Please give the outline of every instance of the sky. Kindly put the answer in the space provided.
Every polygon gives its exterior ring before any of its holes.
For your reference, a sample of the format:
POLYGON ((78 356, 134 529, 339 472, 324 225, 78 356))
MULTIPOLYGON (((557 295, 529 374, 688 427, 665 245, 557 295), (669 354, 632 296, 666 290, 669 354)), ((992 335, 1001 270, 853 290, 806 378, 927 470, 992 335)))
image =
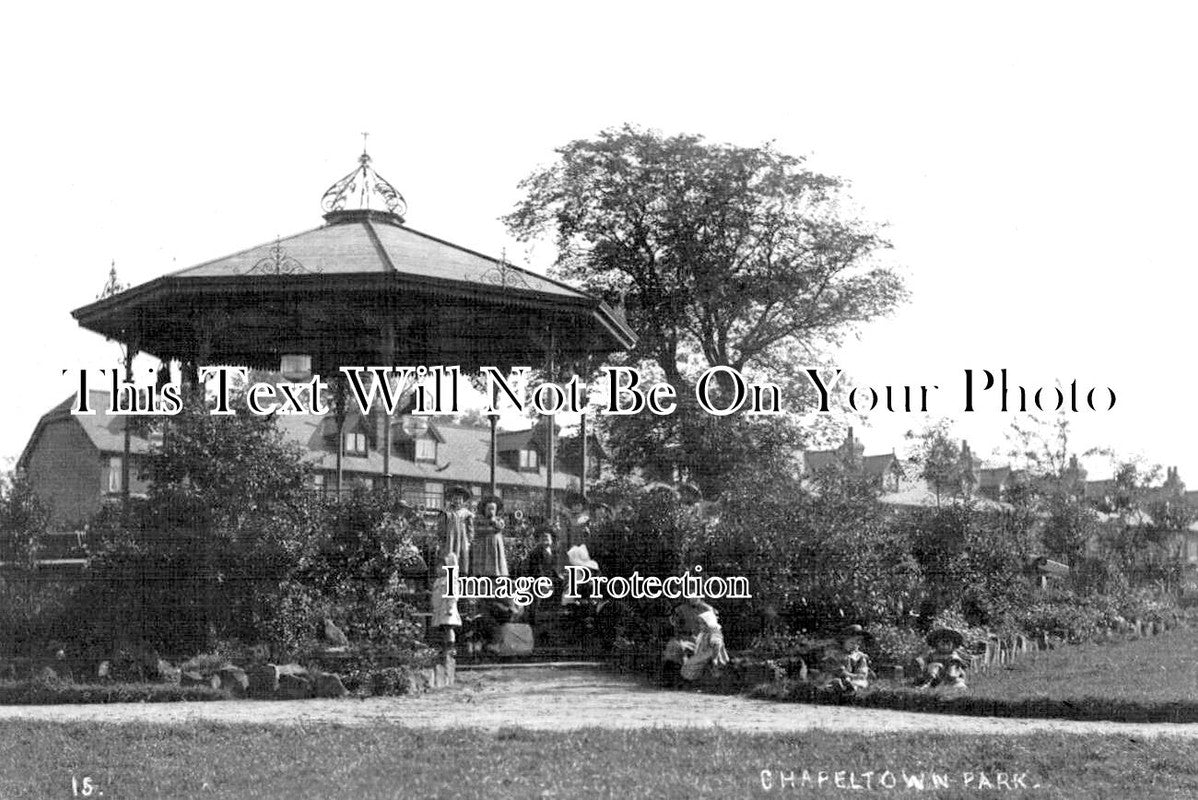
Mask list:
MULTIPOLYGON (((62 369, 103 368, 119 359, 118 346, 78 327, 69 312, 96 299, 114 260, 121 281, 131 284, 322 224, 320 198, 327 186, 354 168, 366 130, 373 164, 407 198, 411 228, 544 271, 554 253, 510 240, 498 218, 516 204, 520 178, 553 160, 555 147, 625 123, 745 145, 768 142, 845 181, 863 215, 886 226, 887 258, 905 276, 912 300, 889 318, 870 324, 834 358, 861 385, 941 384, 932 416, 955 418, 954 430, 981 456, 999 456, 1014 415, 989 407, 962 414, 963 371, 1006 368, 1012 383, 1034 388, 1059 382, 1115 389, 1114 410, 1069 414, 1076 448, 1103 447, 1180 470, 1198 488, 1198 438, 1193 420, 1198 378, 1190 363, 1196 266, 1191 226, 1198 212, 1198 128, 1193 83, 1198 71, 1197 12, 1181 4, 737 3, 506 3, 309 5, 210 3, 202 4, 26 4, 9 11, 0 42, 6 123, 0 128, 7 289, 0 294, 0 334, 5 342, 0 459, 18 456, 40 415, 72 392, 62 369)), ((881 412, 854 423, 868 453, 904 449, 903 432, 926 425, 925 415, 881 412)), ((1106 461, 1089 463, 1093 478, 1110 473, 1106 461)))

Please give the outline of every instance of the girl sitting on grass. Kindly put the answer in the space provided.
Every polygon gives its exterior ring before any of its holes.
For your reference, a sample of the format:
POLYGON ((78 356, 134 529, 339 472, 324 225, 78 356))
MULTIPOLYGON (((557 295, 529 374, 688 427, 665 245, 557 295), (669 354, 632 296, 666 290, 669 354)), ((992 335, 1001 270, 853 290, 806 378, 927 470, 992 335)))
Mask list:
POLYGON ((933 688, 941 686, 963 689, 967 688, 965 680, 965 673, 968 667, 969 661, 960 651, 964 644, 964 636, 958 631, 947 628, 938 628, 928 634, 927 641, 932 650, 917 661, 921 668, 921 675, 916 686, 920 688, 933 688))

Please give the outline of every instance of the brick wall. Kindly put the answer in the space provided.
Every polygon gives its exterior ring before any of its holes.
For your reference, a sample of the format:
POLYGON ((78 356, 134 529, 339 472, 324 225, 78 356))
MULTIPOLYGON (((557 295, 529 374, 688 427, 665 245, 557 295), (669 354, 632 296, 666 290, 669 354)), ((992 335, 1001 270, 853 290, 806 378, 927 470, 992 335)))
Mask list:
POLYGON ((107 462, 77 423, 70 418, 51 422, 44 427, 27 460, 26 469, 33 490, 51 510, 51 525, 57 528, 69 528, 89 519, 98 509, 107 486, 107 462))
MULTIPOLYGON (((110 459, 120 453, 101 453, 74 419, 69 418, 51 421, 45 425, 27 459, 26 470, 33 490, 51 510, 51 528, 65 530, 81 528, 99 509, 106 498, 119 497, 119 493, 110 493, 110 459)), ((135 456, 131 472, 131 490, 134 494, 145 493, 148 483, 138 477, 138 462, 135 456)))

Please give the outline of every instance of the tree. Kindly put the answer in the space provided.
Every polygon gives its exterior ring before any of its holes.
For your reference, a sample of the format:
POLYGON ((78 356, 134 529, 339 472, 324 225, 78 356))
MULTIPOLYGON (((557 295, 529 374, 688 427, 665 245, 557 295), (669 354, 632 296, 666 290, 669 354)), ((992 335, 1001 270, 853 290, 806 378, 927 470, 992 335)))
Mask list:
POLYGON ((99 640, 112 642, 133 634, 162 647, 184 653, 213 648, 216 637, 256 637, 271 614, 279 586, 301 566, 314 545, 319 513, 305 488, 310 471, 299 449, 285 441, 273 418, 249 414, 242 395, 236 395, 234 415, 212 415, 202 403, 185 404, 184 411, 166 421, 162 445, 151 453, 148 465, 149 497, 126 510, 103 509, 91 526, 101 540, 93 562, 90 602, 103 612, 97 618, 99 640))
MULTIPOLYGON (((629 125, 560 147, 556 163, 535 172, 520 184, 526 195, 506 221, 512 233, 525 242, 551 233, 557 245, 556 273, 623 307, 639 341, 629 360, 654 364, 678 391, 679 405, 663 445, 682 449, 684 460, 700 472, 691 478, 710 485, 702 428, 677 421, 699 413, 691 392, 698 372, 707 367, 720 366, 767 377, 793 389, 800 385, 801 363, 811 364, 857 326, 892 310, 905 296, 898 275, 872 263, 873 254, 887 246, 872 227, 842 212, 839 180, 807 169, 802 160, 780 153, 769 143, 756 148, 712 143, 693 135, 666 136, 629 125)), ((725 374, 720 389, 730 388, 725 374)))
POLYGON ((30 569, 37 559, 49 521, 49 511, 33 491, 27 477, 21 473, 13 473, 0 478, 0 560, 14 562, 30 569))
POLYGON ((910 458, 920 467, 919 476, 924 479, 935 494, 937 509, 941 504, 942 496, 959 498, 968 494, 973 482, 972 467, 965 462, 968 451, 959 449, 951 435, 948 422, 943 420, 928 427, 918 435, 909 431, 906 438, 913 442, 910 458))

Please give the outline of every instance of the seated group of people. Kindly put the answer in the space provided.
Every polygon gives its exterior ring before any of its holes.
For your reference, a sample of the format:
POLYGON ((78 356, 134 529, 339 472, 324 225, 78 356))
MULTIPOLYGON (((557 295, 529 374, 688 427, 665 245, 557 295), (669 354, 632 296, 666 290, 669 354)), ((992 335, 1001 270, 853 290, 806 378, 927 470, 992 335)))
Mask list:
MULTIPOLYGON (((697 681, 709 672, 716 672, 729 662, 716 612, 710 605, 698 598, 693 598, 675 607, 670 620, 675 633, 667 643, 663 656, 662 681, 667 685, 697 681)), ((853 624, 842 630, 838 646, 825 653, 816 682, 826 691, 849 695, 868 688, 873 673, 863 647, 869 636, 862 626, 853 624)), ((966 688, 965 676, 971 659, 963 652, 964 636, 958 631, 947 628, 936 628, 927 635, 929 651, 916 660, 921 670, 915 684, 921 688, 966 688)))
MULTIPOLYGON (((922 688, 940 687, 966 689, 965 675, 970 661, 968 654, 963 653, 964 637, 959 631, 948 628, 936 628, 929 633, 926 640, 930 650, 915 660, 921 671, 915 685, 922 688)), ((870 669, 868 656, 861 650, 869 634, 859 625, 850 625, 842 633, 839 647, 826 654, 822 667, 820 681, 822 689, 843 694, 852 694, 867 687, 874 672, 870 669)))

